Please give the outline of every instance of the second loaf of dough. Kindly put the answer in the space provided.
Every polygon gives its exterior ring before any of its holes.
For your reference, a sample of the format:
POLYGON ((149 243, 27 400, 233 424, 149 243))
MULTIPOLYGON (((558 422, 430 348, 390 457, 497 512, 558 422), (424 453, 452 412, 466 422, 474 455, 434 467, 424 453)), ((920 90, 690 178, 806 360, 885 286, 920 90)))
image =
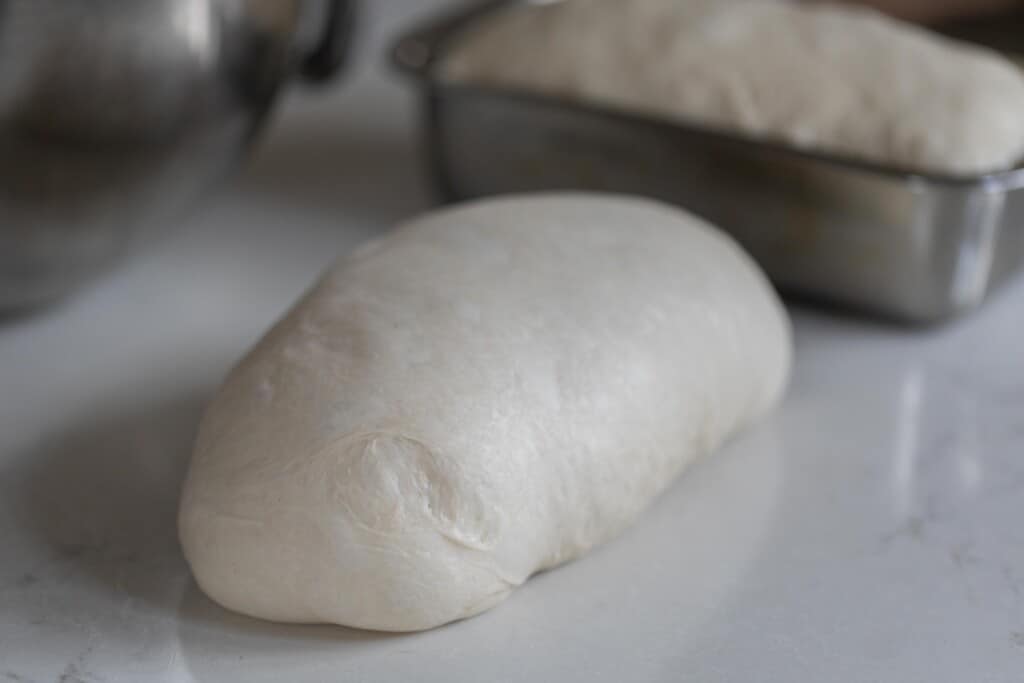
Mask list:
POLYGON ((809 6, 786 0, 566 0, 558 3, 507 10, 482 21, 457 40, 442 68, 451 79, 516 87, 668 117, 784 142, 800 148, 825 151, 899 167, 947 175, 970 175, 1012 167, 1024 157, 1024 74, 1008 60, 991 51, 953 41, 867 9, 833 5, 809 6))

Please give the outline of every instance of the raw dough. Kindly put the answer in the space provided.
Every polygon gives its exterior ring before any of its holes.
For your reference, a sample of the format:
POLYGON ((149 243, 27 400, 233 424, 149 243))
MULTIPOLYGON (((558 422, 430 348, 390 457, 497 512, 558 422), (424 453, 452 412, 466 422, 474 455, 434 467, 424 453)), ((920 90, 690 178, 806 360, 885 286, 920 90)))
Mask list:
POLYGON ((232 372, 204 418, 180 509, 180 534, 185 553, 201 589, 223 606, 249 615, 286 622, 324 622, 389 631, 418 630, 477 614, 498 603, 534 572, 571 560, 623 530, 686 465, 771 409, 783 391, 791 363, 788 318, 762 274, 731 240, 694 217, 651 201, 572 194, 486 201, 428 215, 343 260, 232 372))
POLYGON ((950 175, 968 175, 1011 167, 1024 157, 1024 73, 995 52, 958 43, 863 8, 827 5, 807 6, 781 0, 570 0, 553 4, 514 9, 484 20, 457 41, 442 67, 450 79, 516 87, 653 114, 899 167, 950 175))

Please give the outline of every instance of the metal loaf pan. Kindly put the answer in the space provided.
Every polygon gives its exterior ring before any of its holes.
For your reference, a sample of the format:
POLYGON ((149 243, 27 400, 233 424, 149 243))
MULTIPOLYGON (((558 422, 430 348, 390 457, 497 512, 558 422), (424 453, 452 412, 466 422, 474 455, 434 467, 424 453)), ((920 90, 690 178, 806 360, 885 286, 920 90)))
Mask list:
MULTIPOLYGON (((782 290, 910 322, 930 323, 944 320, 976 308, 1024 262, 1024 168, 961 179, 914 173, 792 148, 739 135, 512 90, 445 81, 436 68, 452 38, 489 12, 498 11, 519 0, 500 0, 483 3, 410 32, 398 41, 393 54, 396 65, 420 85, 424 99, 425 139, 430 169, 446 200, 459 200, 497 194, 560 189, 580 189, 645 195, 683 206, 715 223, 739 239, 782 290)), ((1024 37, 1024 21, 994 24, 951 27, 954 35, 995 43, 1011 36, 1024 37)))

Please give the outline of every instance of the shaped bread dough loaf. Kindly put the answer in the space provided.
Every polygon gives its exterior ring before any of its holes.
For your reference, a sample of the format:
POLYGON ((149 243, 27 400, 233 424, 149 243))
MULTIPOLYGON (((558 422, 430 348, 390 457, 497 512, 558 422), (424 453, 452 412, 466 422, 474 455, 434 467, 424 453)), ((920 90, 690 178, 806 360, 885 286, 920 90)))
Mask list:
POLYGON ((557 3, 513 9, 481 21, 457 41, 443 64, 443 72, 451 79, 520 88, 657 115, 894 166, 948 175, 967 175, 1010 168, 1024 157, 1024 74, 1008 60, 989 50, 962 44, 861 7, 805 4, 783 0, 569 0, 557 3))
POLYGON ((534 572, 566 562, 618 534, 684 467, 769 410, 781 396, 790 366, 790 333, 786 315, 762 273, 730 239, 693 217, 654 202, 573 194, 493 200, 431 214, 346 258, 269 333, 230 375, 204 417, 180 508, 180 538, 200 588, 221 605, 249 615, 285 622, 323 622, 388 631, 425 629, 479 613, 498 603, 534 572))

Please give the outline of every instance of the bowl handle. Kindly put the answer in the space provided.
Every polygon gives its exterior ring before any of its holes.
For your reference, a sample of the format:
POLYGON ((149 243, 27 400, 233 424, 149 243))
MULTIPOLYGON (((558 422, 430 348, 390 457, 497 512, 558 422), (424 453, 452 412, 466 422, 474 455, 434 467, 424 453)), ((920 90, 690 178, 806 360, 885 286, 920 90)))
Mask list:
POLYGON ((301 63, 301 73, 308 80, 314 82, 322 82, 334 75, 347 61, 354 32, 357 0, 328 0, 328 5, 324 30, 317 44, 301 63))

